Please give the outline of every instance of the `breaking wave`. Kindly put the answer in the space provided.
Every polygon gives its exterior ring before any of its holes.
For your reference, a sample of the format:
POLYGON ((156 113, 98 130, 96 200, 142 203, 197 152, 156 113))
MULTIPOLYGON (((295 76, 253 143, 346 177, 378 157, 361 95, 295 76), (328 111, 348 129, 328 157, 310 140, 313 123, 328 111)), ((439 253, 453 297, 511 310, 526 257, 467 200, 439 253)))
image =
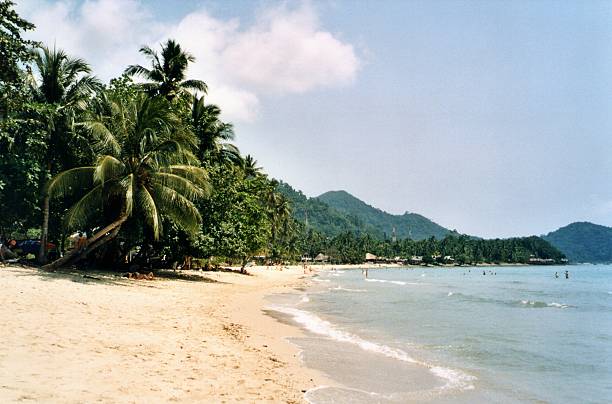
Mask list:
POLYGON ((401 361, 415 364, 426 367, 431 373, 445 380, 445 385, 440 389, 450 389, 469 390, 474 388, 472 381, 476 380, 475 377, 458 370, 432 365, 415 359, 411 357, 403 350, 390 347, 386 345, 366 340, 358 336, 339 329, 331 323, 322 319, 310 312, 290 307, 274 305, 268 308, 286 314, 291 315, 295 321, 303 326, 309 331, 316 334, 325 336, 337 341, 353 344, 366 351, 377 353, 401 361))

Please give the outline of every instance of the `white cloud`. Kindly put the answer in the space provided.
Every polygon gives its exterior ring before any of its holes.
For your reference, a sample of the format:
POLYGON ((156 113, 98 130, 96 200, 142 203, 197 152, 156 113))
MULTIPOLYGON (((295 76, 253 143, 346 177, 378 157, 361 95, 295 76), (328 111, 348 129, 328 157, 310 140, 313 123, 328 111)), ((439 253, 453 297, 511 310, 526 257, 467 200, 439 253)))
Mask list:
POLYGON ((154 46, 167 38, 174 38, 196 57, 197 61, 190 69, 190 76, 204 79, 209 85, 211 102, 216 102, 223 108, 225 119, 248 121, 256 119, 260 106, 260 98, 264 95, 282 96, 307 92, 319 88, 349 85, 355 78, 360 64, 352 45, 344 42, 321 27, 315 10, 307 2, 293 9, 284 6, 263 10, 251 26, 242 26, 238 19, 223 20, 213 17, 203 8, 184 16, 178 23, 172 24, 156 20, 143 3, 135 0, 87 0, 83 2, 64 0, 53 2, 41 0, 20 1, 19 10, 22 15, 36 24, 37 28, 33 35, 34 39, 42 39, 90 62, 99 76, 104 79, 119 75, 128 64, 145 62, 137 52, 142 44, 154 46))

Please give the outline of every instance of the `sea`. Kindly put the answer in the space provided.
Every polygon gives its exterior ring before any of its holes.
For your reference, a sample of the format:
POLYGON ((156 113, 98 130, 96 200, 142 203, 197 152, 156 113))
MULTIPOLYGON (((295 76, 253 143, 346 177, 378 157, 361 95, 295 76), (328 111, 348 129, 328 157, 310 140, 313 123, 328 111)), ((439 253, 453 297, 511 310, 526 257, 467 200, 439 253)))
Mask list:
POLYGON ((289 340, 300 348, 303 364, 326 374, 331 383, 306 391, 305 398, 312 403, 546 403, 612 403, 612 265, 569 265, 564 266, 525 266, 369 268, 366 273, 364 269, 327 270, 318 273, 308 287, 291 294, 273 295, 268 298, 267 312, 279 320, 302 327, 304 336, 289 340))

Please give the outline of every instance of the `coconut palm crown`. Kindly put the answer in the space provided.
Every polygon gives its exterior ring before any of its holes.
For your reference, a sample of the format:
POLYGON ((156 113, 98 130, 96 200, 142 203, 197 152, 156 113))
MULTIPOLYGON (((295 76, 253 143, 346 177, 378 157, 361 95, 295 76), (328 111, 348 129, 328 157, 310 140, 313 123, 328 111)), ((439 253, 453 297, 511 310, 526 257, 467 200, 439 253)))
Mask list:
POLYGON ((200 228, 201 217, 193 201, 208 194, 209 186, 206 170, 194 165, 197 161, 191 151, 197 142, 192 132, 185 129, 180 120, 168 107, 166 100, 160 97, 150 98, 143 94, 138 94, 133 99, 125 101, 110 99, 108 103, 109 115, 99 116, 85 122, 101 152, 95 165, 70 169, 61 173, 52 179, 48 189, 51 196, 56 197, 63 196, 79 189, 87 189, 86 193, 69 210, 66 217, 67 225, 73 229, 86 224, 114 201, 120 201, 121 208, 115 214, 117 220, 102 230, 104 234, 90 238, 93 242, 111 231, 119 228, 128 217, 138 215, 149 228, 157 240, 162 230, 162 215, 188 231, 195 232, 200 228))
POLYGON ((173 40, 169 39, 162 45, 161 56, 151 48, 147 46, 143 46, 139 51, 150 60, 151 68, 147 68, 140 65, 130 65, 125 72, 131 76, 137 75, 149 81, 141 84, 144 90, 151 96, 160 95, 170 101, 183 94, 189 94, 188 90, 199 91, 205 93, 207 92, 207 86, 202 80, 186 80, 186 73, 189 63, 195 61, 195 57, 182 49, 180 45, 173 40))
POLYGON ((93 76, 89 75, 91 68, 83 59, 70 57, 62 49, 43 47, 33 50, 33 62, 38 77, 33 76, 30 81, 35 98, 39 102, 56 105, 62 109, 74 108, 83 110, 87 107, 87 103, 101 87, 101 83, 93 76))
POLYGON ((227 162, 239 165, 243 164, 239 149, 233 144, 228 142, 234 139, 235 136, 232 124, 223 122, 220 117, 221 110, 217 105, 204 103, 204 95, 200 97, 194 97, 192 104, 191 121, 195 133, 199 141, 198 158, 202 161, 213 160, 217 162, 227 162))

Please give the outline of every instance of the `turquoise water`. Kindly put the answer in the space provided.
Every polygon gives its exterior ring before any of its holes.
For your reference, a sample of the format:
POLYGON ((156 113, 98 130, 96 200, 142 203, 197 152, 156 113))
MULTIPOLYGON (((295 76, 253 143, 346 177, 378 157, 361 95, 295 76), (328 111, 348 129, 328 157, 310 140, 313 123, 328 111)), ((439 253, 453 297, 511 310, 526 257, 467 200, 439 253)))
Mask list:
POLYGON ((303 349, 303 359, 307 365, 327 373, 338 384, 333 387, 323 387, 307 392, 307 398, 313 403, 344 402, 496 402, 601 403, 612 401, 612 265, 583 265, 560 267, 514 267, 369 269, 367 280, 361 270, 330 271, 319 274, 310 288, 294 299, 277 300, 271 307, 307 330, 307 337, 293 340, 303 349), (567 269, 570 277, 564 278, 567 269))

